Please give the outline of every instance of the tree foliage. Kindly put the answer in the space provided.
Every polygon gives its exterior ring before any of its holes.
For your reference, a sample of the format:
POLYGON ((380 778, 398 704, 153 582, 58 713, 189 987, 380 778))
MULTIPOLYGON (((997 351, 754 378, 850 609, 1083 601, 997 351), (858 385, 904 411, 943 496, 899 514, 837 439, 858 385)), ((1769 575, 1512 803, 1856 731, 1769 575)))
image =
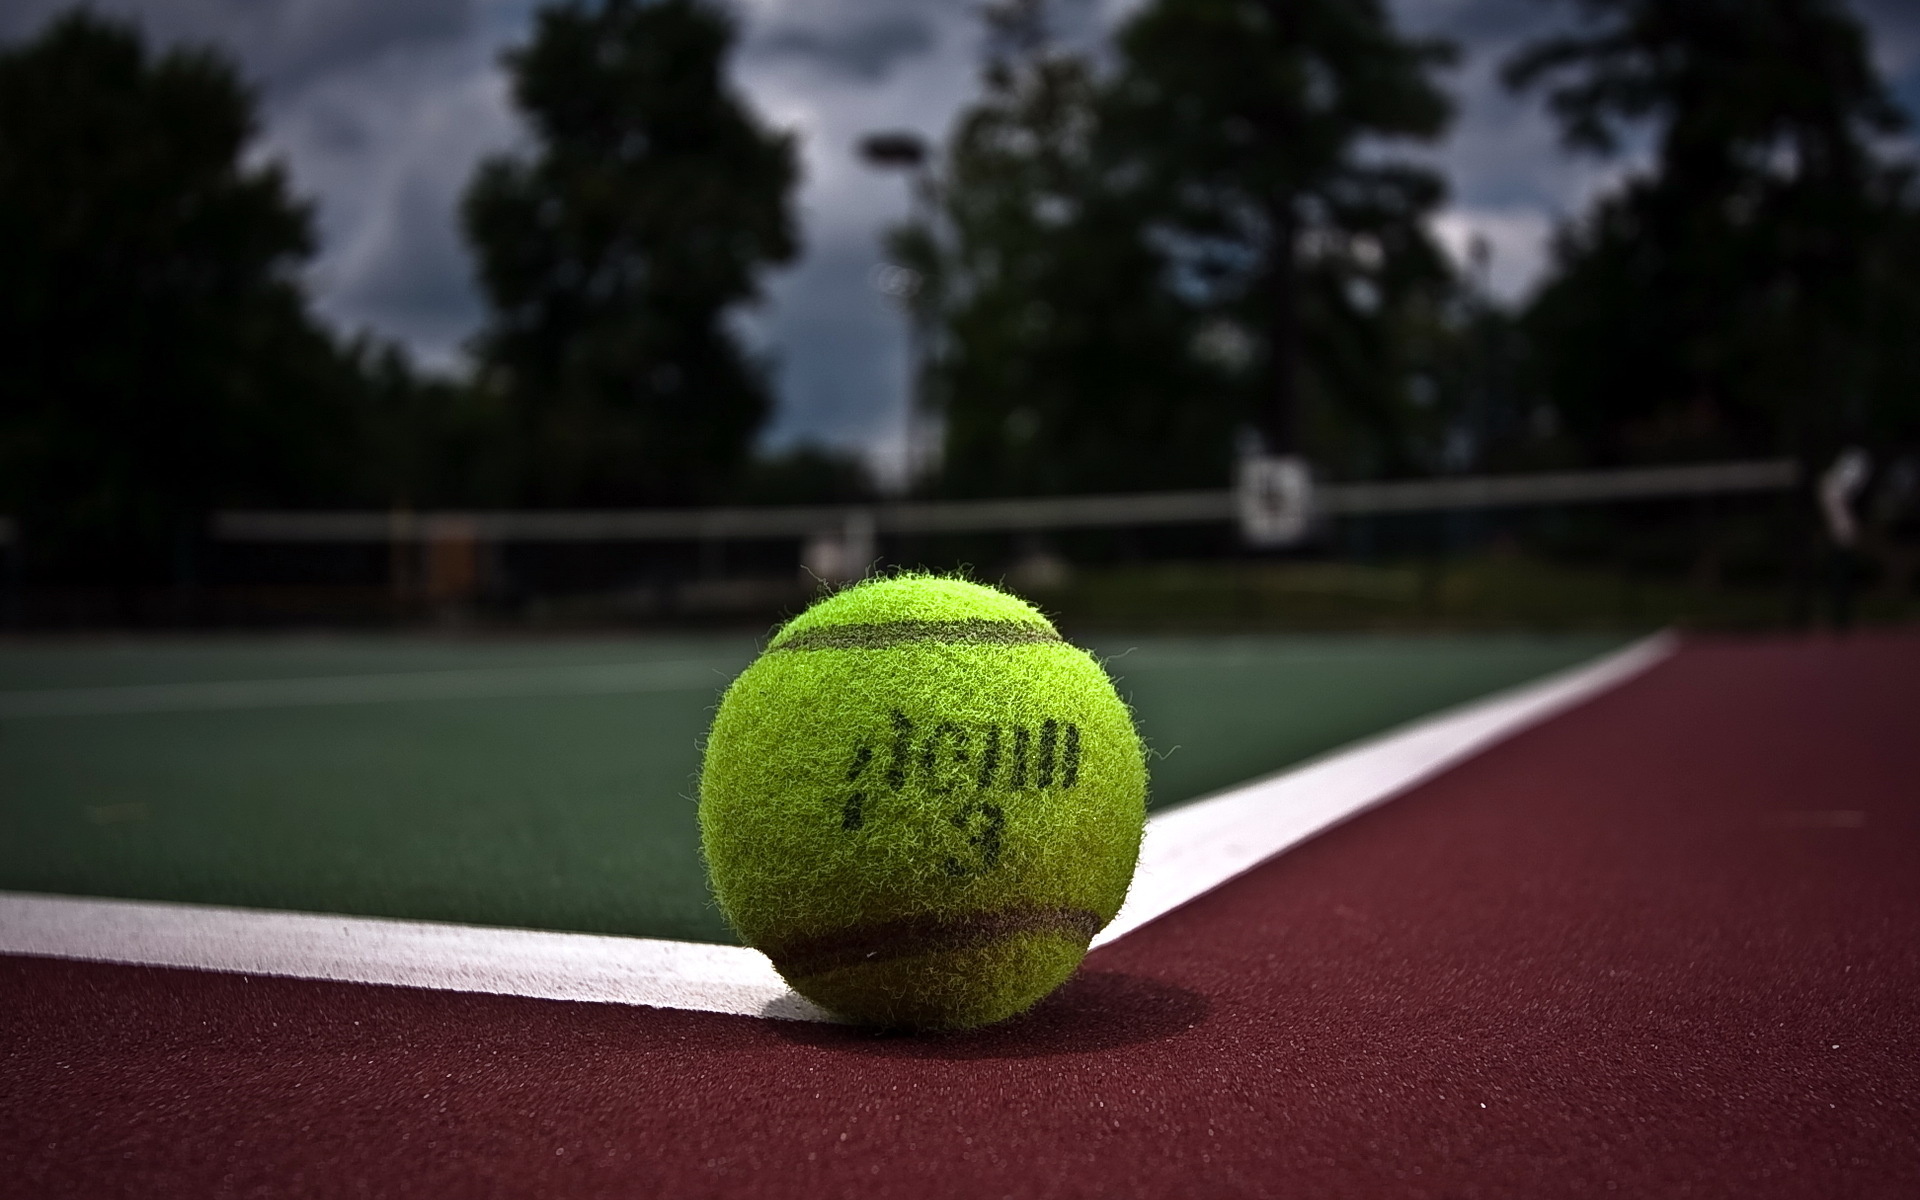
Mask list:
POLYGON ((280 168, 248 164, 244 154, 255 131, 252 97, 224 57, 202 48, 150 55, 136 29, 82 12, 56 21, 34 40, 0 52, 0 354, 8 365, 0 389, 0 506, 22 516, 41 575, 133 581, 165 576, 191 547, 206 509, 217 504, 285 503, 320 498, 345 475, 361 385, 360 366, 309 319, 294 273, 312 249, 309 211, 291 197, 280 168))
POLYGON ((1123 27, 1107 122, 1117 170, 1135 175, 1174 256, 1180 284, 1212 310, 1248 330, 1262 351, 1257 427, 1269 451, 1289 453, 1304 449, 1361 470, 1404 469, 1406 368, 1401 327, 1412 305, 1446 281, 1447 267, 1424 226, 1445 191, 1436 173, 1380 154, 1383 142, 1432 140, 1447 128, 1452 107, 1432 76, 1452 55, 1447 44, 1401 37, 1379 0, 1155 0, 1123 27))
POLYGON ((1378 472, 1408 465, 1408 377, 1420 322, 1431 316, 1449 273, 1422 225, 1443 192, 1433 173, 1362 151, 1380 139, 1436 137, 1451 111, 1430 77, 1447 48, 1399 38, 1378 3, 1156 0, 1121 29, 1110 70, 1048 45, 1045 0, 1009 0, 988 10, 995 48, 985 72, 986 95, 959 121, 932 192, 936 214, 894 234, 892 252, 926 277, 915 311, 929 333, 928 394, 945 419, 945 484, 960 491, 1015 493, 1223 484, 1242 433, 1253 430, 1276 452, 1309 448, 1344 471, 1378 472))
POLYGON ((679 503, 714 494, 744 459, 769 406, 764 383, 725 323, 729 308, 755 298, 759 272, 796 252, 788 198, 797 176, 790 138, 764 130, 724 83, 721 68, 734 31, 726 16, 699 0, 570 0, 541 9, 533 41, 508 55, 515 98, 539 145, 531 157, 504 156, 484 162, 469 187, 462 215, 494 315, 479 344, 491 387, 502 393, 525 442, 524 497, 540 503, 679 503))
POLYGON ((1649 163, 1559 239, 1556 273, 1528 316, 1547 384, 1591 454, 1601 460, 1788 452, 1819 458, 1885 420, 1897 385, 1885 370, 1895 346, 1874 331, 1888 305, 1912 312, 1911 282, 1885 272, 1913 218, 1905 180, 1876 154, 1875 138, 1898 128, 1902 119, 1870 65, 1863 30, 1837 0, 1581 0, 1584 29, 1529 46, 1505 68, 1514 88, 1542 88, 1571 148, 1611 156, 1638 137, 1650 137, 1649 163))
POLYGON ((933 194, 937 218, 895 232, 893 255, 922 274, 923 283, 912 303, 928 334, 927 396, 945 423, 941 486, 959 494, 1036 494, 1215 484, 1226 474, 1237 413, 1224 373, 1192 350, 1198 312, 1163 284, 1165 265, 1129 195, 1104 179, 1099 134, 1100 87, 1087 61, 1049 45, 1039 4, 1013 3, 989 10, 995 46, 984 76, 986 95, 959 121, 933 194))

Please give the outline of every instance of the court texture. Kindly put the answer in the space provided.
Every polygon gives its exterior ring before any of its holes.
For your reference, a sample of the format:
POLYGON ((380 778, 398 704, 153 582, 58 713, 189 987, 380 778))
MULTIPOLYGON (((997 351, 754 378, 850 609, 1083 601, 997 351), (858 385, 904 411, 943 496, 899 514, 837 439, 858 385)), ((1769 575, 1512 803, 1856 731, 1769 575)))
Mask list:
POLYGON ((705 891, 693 810, 701 739, 720 691, 760 645, 748 636, 549 640, 376 637, 30 640, 0 643, 0 1196, 1147 1197, 1920 1196, 1920 635, 1880 632, 1845 637, 1365 636, 1094 639, 1152 748, 1152 816, 1134 891, 1075 979, 1025 1018, 964 1035, 881 1035, 836 1023, 786 990, 762 956, 734 943, 705 891))

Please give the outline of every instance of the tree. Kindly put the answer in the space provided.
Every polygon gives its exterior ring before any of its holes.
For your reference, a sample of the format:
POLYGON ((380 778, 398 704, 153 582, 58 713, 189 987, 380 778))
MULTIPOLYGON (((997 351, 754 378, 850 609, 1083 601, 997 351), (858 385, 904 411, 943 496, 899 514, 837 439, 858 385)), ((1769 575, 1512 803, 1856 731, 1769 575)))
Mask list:
POLYGON ((1381 140, 1433 140, 1447 127, 1452 110, 1431 76, 1452 54, 1446 44, 1400 37, 1379 0, 1155 0, 1126 24, 1118 38, 1119 61, 1104 121, 1118 176, 1136 179, 1159 213, 1157 224, 1179 270, 1178 283, 1196 302, 1248 332, 1262 352, 1263 392, 1255 410, 1259 432, 1270 453, 1296 453, 1311 446, 1319 457, 1344 458, 1354 470, 1393 470, 1405 464, 1399 425, 1408 398, 1399 328, 1410 300, 1445 283, 1447 268, 1423 224, 1444 193, 1435 173, 1370 152, 1381 140))
POLYGON ((1166 266, 1130 196, 1103 180, 1097 137, 1099 84, 1085 59, 1055 50, 1046 38, 1044 6, 1033 0, 1016 0, 987 9, 993 48, 984 73, 986 96, 961 116, 933 190, 935 219, 906 225, 890 238, 891 254, 923 277, 911 304, 933 333, 924 386, 944 425, 940 487, 955 494, 1038 494, 1220 484, 1228 472, 1234 428, 1241 419, 1228 371, 1194 350, 1198 314, 1165 284, 1166 266))
POLYGON ((1651 136, 1651 163, 1559 237, 1556 273, 1528 315, 1549 388, 1596 458, 1606 460, 1791 452, 1819 467, 1841 441, 1864 436, 1874 404, 1877 352, 1870 339, 1881 253, 1905 221, 1902 179, 1877 158, 1872 141, 1902 122, 1868 58, 1862 29, 1836 0, 1580 0, 1587 29, 1531 45, 1508 64, 1505 76, 1515 89, 1541 87, 1571 149, 1610 156, 1643 130, 1651 136))
POLYGON ((361 385, 358 366, 309 317, 293 274, 312 249, 309 211, 291 198, 280 167, 248 165, 244 156, 255 129, 252 96, 227 61, 211 49, 178 49, 151 57, 136 29, 82 12, 56 21, 33 41, 0 52, 0 358, 0 505, 22 516, 36 577, 113 582, 126 589, 188 570, 205 511, 216 504, 290 503, 312 498, 342 478, 361 385))
POLYGON ((507 55, 516 99, 541 147, 531 158, 504 156, 484 162, 467 190, 462 217, 494 315, 479 343, 489 386, 503 394, 522 432, 525 498, 540 503, 647 503, 691 501, 717 492, 740 466, 769 408, 765 385, 726 327, 727 310, 756 296, 759 271, 796 253, 788 199, 797 175, 790 138, 764 131, 721 79, 733 31, 727 17, 698 0, 570 0, 542 9, 532 43, 507 55))

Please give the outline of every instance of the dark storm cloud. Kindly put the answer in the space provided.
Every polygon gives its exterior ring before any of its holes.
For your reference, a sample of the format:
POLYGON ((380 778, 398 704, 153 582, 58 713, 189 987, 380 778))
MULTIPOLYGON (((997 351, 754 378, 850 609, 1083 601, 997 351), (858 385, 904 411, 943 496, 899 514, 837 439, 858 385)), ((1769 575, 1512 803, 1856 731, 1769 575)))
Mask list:
POLYGON ((1912 68, 1920 54, 1920 7, 1907 0, 1858 0, 1854 8, 1874 30, 1879 47, 1891 50, 1903 60, 1906 67, 1912 68))
POLYGON ((1393 6, 1404 27, 1413 32, 1445 34, 1471 52, 1480 47, 1509 43, 1563 23, 1572 7, 1545 0, 1402 0, 1393 6))
MULTIPOLYGON (((524 37, 534 0, 515 8, 514 0, 89 0, 91 11, 136 23, 155 47, 211 43, 227 53, 262 97, 262 137, 255 153, 288 164, 296 193, 315 201, 320 247, 306 278, 318 311, 344 332, 366 331, 403 342, 427 365, 450 370, 482 314, 454 217, 458 194, 479 155, 512 144, 518 129, 504 105, 495 55, 508 34, 486 28, 480 18, 511 24, 511 37, 524 37)), ((0 41, 31 37, 74 5, 68 0, 0 0, 0 41)))
POLYGON ((865 239, 838 239, 815 252, 805 270, 776 280, 770 290, 771 348, 782 408, 768 434, 776 441, 815 439, 840 444, 871 442, 895 416, 908 378, 901 315, 869 282, 877 257, 873 245, 865 239))
POLYGON ((1484 143, 1483 150, 1508 154, 1517 165, 1530 163, 1536 173, 1542 168, 1533 136, 1514 137, 1527 125, 1545 125, 1535 100, 1511 93, 1499 79, 1503 64, 1526 43, 1564 28, 1565 6, 1541 0, 1401 0, 1394 7, 1403 31, 1411 35, 1444 38, 1459 51, 1455 64, 1441 73, 1441 82, 1455 102, 1456 116, 1450 136, 1443 144, 1441 160, 1451 174, 1466 177, 1470 187, 1485 191, 1478 166, 1458 157, 1461 139, 1484 143))
POLYGON ((447 179, 435 172, 419 170, 395 183, 390 197, 383 205, 378 225, 361 250, 361 262, 330 300, 329 308, 377 327, 384 335, 415 344, 454 346, 463 341, 477 325, 483 313, 471 283, 472 265, 453 218, 454 199, 447 179))
POLYGON ((1875 61, 1887 78, 1896 99, 1909 115, 1910 129, 1901 140, 1909 151, 1920 148, 1920 7, 1911 0, 1861 0, 1857 9, 1873 29, 1875 61))
POLYGON ((307 136, 313 148, 330 155, 355 155, 367 151, 373 143, 374 131, 360 115, 344 105, 321 99, 309 107, 307 114, 307 136))
MULTIPOLYGON (((228 48, 264 97, 262 153, 288 162, 296 190, 317 200, 321 250, 309 281, 318 308, 336 327, 401 339, 431 366, 451 369, 484 315, 456 219, 459 194, 481 156, 520 144, 524 134, 509 107, 497 52, 528 37, 539 0, 92 0, 95 11, 136 17, 157 43, 214 41, 228 48)), ((742 40, 733 65, 742 92, 769 123, 798 133, 805 167, 798 206, 807 250, 799 263, 769 281, 768 302, 742 317, 774 366, 780 406, 766 436, 775 444, 811 438, 865 449, 882 459, 899 454, 907 376, 904 322, 868 282, 884 227, 907 213, 904 180, 863 168, 851 149, 874 128, 912 128, 937 139, 979 90, 980 0, 715 0, 736 13, 742 40)), ((1463 57, 1443 78, 1459 104, 1459 120, 1445 142, 1419 152, 1448 176, 1453 200, 1436 227, 1456 253, 1476 234, 1492 241, 1497 289, 1516 297, 1537 277, 1552 226, 1584 211, 1594 195, 1618 179, 1622 166, 1565 154, 1535 95, 1514 97, 1499 84, 1499 66, 1520 44, 1568 24, 1578 12, 1573 0, 1387 0, 1404 31, 1454 39, 1463 57)), ((1873 28, 1875 60, 1909 110, 1920 112, 1920 4, 1912 0, 1855 0, 1854 9, 1873 28)), ((1144 0, 1057 0, 1053 29, 1061 45, 1090 49, 1144 0)), ((62 0, 0 0, 0 41, 28 37, 71 3, 62 0)))
POLYGON ((809 61, 828 73, 867 83, 884 80, 900 63, 929 53, 937 44, 933 28, 925 16, 896 12, 849 24, 810 28, 792 26, 776 29, 750 44, 747 52, 773 58, 794 58, 809 61))
MULTIPOLYGON (((86 6, 101 14, 134 18, 158 43, 215 43, 236 54, 250 77, 264 84, 270 98, 296 90, 316 78, 395 49, 461 37, 472 27, 471 0, 123 0, 93 0, 86 6)), ((0 36, 10 40, 32 34, 58 14, 76 7, 62 0, 13 0, 0 8, 0 36)))
MULTIPOLYGON (((1576 28, 1581 23, 1583 6, 1571 0, 1392 0, 1393 9, 1405 27, 1414 32, 1443 34, 1461 46, 1470 65, 1477 62, 1490 84, 1496 78, 1498 65, 1523 43, 1546 34, 1576 28)), ((1853 0, 1843 6, 1867 27, 1875 62, 1903 105, 1920 118, 1920 5, 1911 0, 1853 0)))

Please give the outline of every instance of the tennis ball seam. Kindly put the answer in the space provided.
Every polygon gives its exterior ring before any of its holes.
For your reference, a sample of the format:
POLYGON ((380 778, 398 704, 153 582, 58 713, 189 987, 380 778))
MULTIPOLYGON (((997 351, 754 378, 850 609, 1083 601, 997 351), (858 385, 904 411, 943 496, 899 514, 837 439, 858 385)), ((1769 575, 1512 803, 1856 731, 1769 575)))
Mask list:
POLYGON ((929 913, 851 927, 772 948, 766 953, 785 977, 802 978, 842 968, 919 955, 963 950, 1022 934, 1052 934, 1070 936, 1084 946, 1106 922, 1096 913, 1085 909, 1060 907, 1056 908, 1011 908, 963 916, 929 913))
POLYGON ((1006 645, 1059 642, 1063 640, 1055 630, 1013 621, 986 618, 954 620, 927 620, 907 619, 875 623, 845 623, 816 626, 799 631, 769 646, 767 653, 845 649, 886 649, 914 642, 968 643, 1006 645))

